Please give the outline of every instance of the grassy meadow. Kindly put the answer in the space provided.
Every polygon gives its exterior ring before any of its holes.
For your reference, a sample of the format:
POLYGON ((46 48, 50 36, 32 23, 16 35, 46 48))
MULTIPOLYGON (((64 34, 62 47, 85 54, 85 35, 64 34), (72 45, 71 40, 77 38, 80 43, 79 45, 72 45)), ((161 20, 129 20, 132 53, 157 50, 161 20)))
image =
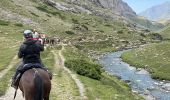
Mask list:
POLYGON ((141 68, 145 68, 149 70, 147 71, 150 71, 153 78, 164 80, 170 80, 170 72, 169 74, 170 66, 170 42, 164 41, 166 42, 156 43, 152 44, 144 46, 145 47, 138 48, 127 52, 122 55, 123 60, 136 67, 141 68))

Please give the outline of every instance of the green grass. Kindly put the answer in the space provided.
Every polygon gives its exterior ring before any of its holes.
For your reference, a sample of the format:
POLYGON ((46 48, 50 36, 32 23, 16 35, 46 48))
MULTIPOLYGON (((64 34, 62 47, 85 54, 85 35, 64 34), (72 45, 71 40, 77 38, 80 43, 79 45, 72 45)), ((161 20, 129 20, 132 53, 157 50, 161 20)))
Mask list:
POLYGON ((170 31, 170 26, 168 25, 165 30, 161 31, 160 33, 165 40, 168 39, 169 41, 170 37, 170 33, 169 35, 170 31))
POLYGON ((104 73, 103 74, 102 78, 99 82, 99 80, 96 80, 82 76, 79 76, 79 77, 85 86, 86 90, 86 94, 88 98, 88 100, 93 100, 97 99, 104 100, 143 100, 142 97, 139 96, 135 94, 131 93, 131 91, 129 87, 123 82, 119 80, 114 77, 108 75, 104 73))
POLYGON ((169 52, 170 46, 169 47, 170 43, 170 42, 163 42, 156 44, 152 44, 145 46, 145 47, 133 50, 130 51, 123 54, 122 56, 123 60, 136 67, 146 68, 145 67, 151 72, 153 78, 160 79, 170 80, 170 72, 169 74, 170 66, 170 50, 169 52))
POLYGON ((54 56, 50 51, 52 50, 50 48, 46 48, 48 49, 44 51, 41 53, 42 62, 44 63, 45 67, 46 67, 51 71, 53 72, 54 62, 54 56))

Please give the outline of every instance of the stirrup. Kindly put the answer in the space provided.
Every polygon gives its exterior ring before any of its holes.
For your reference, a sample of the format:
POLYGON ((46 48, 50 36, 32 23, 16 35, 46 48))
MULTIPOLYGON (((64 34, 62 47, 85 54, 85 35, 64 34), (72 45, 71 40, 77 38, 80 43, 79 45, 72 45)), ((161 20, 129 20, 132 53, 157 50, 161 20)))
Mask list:
POLYGON ((21 74, 20 72, 16 77, 15 79, 12 79, 11 87, 14 87, 16 90, 17 88, 18 87, 21 74))

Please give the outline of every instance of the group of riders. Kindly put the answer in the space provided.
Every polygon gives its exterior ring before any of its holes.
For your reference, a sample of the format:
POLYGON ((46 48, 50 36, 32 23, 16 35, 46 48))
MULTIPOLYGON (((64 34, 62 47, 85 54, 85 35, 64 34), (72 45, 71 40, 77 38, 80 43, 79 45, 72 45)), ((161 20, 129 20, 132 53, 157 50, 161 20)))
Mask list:
POLYGON ((45 39, 46 39, 44 34, 39 34, 35 29, 33 30, 25 30, 24 33, 23 31, 24 41, 21 45, 18 52, 18 58, 22 58, 22 61, 18 66, 16 70, 16 72, 12 79, 12 83, 11 86, 17 89, 19 84, 19 79, 20 79, 22 74, 27 70, 31 69, 32 68, 39 68, 43 69, 49 73, 50 80, 51 78, 52 80, 52 75, 47 69, 44 65, 41 60, 40 53, 40 52, 44 51, 44 43, 45 39))

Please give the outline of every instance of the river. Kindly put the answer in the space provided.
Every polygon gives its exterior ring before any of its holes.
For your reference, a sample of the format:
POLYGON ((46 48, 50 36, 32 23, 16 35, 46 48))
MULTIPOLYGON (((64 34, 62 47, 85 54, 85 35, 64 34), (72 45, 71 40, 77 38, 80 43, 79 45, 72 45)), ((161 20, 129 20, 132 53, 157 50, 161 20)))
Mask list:
POLYGON ((128 50, 123 50, 125 51, 120 51, 108 54, 100 58, 99 62, 102 64, 106 72, 112 75, 120 77, 120 78, 128 83, 131 88, 133 92, 136 92, 141 95, 146 99, 151 100, 170 100, 170 82, 166 81, 159 81, 151 78, 150 74, 145 70, 143 69, 137 70, 135 67, 131 66, 125 62, 123 62, 121 58, 120 58, 123 52, 125 52, 128 50))

